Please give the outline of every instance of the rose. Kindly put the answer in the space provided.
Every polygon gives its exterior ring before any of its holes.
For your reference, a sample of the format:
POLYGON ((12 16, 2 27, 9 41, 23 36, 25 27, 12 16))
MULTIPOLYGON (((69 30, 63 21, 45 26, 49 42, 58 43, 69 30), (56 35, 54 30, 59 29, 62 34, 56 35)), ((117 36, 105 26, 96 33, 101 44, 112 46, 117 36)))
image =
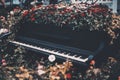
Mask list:
POLYGON ((31 10, 34 11, 35 11, 35 7, 32 7, 31 10))
POLYGON ((5 59, 2 59, 2 66, 6 66, 7 64, 5 59))
POLYGON ((85 17, 85 13, 81 13, 81 16, 84 17, 85 17))
POLYGON ((55 59, 55 55, 49 55, 48 59, 50 62, 54 62, 56 58, 55 59))
POLYGON ((30 12, 27 10, 25 10, 22 15, 24 17, 30 12))
POLYGON ((34 16, 32 19, 31 17, 31 21, 35 21, 35 20, 34 16))
POLYGON ((90 63, 90 65, 95 65, 95 60, 92 60, 90 63))
POLYGON ((13 15, 14 15, 14 11, 10 11, 10 14, 13 15))
POLYGON ((0 28, 0 34, 8 32, 8 29, 6 29, 2 28, 1 30, 0 28))
POLYGON ((66 75, 67 79, 71 79, 72 77, 70 73, 67 73, 66 75))

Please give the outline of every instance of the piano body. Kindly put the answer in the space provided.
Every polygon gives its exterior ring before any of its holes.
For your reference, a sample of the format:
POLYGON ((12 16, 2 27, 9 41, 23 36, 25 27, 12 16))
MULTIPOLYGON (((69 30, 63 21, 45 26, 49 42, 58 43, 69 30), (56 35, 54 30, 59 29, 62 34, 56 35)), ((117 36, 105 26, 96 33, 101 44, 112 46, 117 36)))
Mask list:
POLYGON ((44 54, 48 56, 50 55, 54 55, 59 58, 64 59, 71 59, 69 60, 77 62, 83 65, 87 65, 89 61, 93 59, 98 53, 100 53, 105 46, 105 44, 106 38, 105 40, 106 35, 107 34, 102 31, 98 31, 80 30, 81 31, 76 30, 72 30, 72 26, 71 28, 70 25, 64 25, 63 27, 59 27, 53 24, 41 24, 43 23, 38 24, 29 22, 21 25, 21 27, 19 31, 16 35, 16 37, 14 41, 11 41, 11 43, 23 46, 30 50, 37 52, 41 54, 44 54))

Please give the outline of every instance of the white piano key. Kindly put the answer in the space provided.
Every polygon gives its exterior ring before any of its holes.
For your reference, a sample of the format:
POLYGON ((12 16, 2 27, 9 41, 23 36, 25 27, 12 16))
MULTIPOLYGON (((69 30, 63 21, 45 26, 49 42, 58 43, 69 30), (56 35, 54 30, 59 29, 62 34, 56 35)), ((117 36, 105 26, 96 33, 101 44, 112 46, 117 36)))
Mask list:
POLYGON ((66 56, 69 56, 71 54, 66 54, 66 56))
POLYGON ((65 53, 60 53, 63 55, 65 55, 65 53))
POLYGON ((77 56, 78 55, 74 55, 72 56, 76 58, 77 56))
POLYGON ((82 56, 78 56, 80 57, 76 57, 80 59, 82 56))

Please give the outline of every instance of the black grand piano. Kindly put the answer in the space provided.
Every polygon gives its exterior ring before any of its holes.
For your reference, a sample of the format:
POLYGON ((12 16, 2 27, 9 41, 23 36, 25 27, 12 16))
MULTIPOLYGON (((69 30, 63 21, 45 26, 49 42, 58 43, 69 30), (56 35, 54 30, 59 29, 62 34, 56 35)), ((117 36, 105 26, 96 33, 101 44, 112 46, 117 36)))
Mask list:
POLYGON ((29 22, 30 21, 23 23, 20 28, 16 35, 16 37, 14 41, 11 41, 11 43, 23 46, 30 50, 37 52, 41 54, 50 55, 54 55, 59 58, 64 59, 69 59, 76 62, 83 64, 85 64, 85 65, 102 51, 106 45, 107 37, 108 36, 106 32, 102 31, 94 30, 92 31, 84 29, 82 30, 73 30, 71 25, 67 25, 67 24, 62 26, 62 27, 56 25, 52 23, 46 23, 48 24, 43 23, 39 23, 29 22))
POLYGON ((12 43, 23 46, 30 50, 37 52, 41 54, 50 55, 54 55, 59 58, 64 59, 69 59, 71 60, 85 65, 91 60, 99 53, 100 53, 105 46, 106 40, 106 33, 105 33, 101 31, 86 31, 88 30, 75 31, 73 30, 68 26, 63 27, 63 28, 55 26, 54 24, 40 24, 30 23, 26 23, 22 25, 21 28, 17 34, 17 35, 14 42, 13 40, 12 43))

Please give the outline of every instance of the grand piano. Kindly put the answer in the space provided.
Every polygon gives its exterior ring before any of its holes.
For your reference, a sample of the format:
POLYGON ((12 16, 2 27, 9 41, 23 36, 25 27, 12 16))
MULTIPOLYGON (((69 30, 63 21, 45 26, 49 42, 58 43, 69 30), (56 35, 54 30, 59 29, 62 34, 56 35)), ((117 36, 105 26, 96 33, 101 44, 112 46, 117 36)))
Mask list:
POLYGON ((88 64, 89 61, 93 59, 94 59, 95 56, 100 53, 105 46, 106 40, 106 34, 105 32, 97 31, 85 31, 87 30, 75 31, 71 30, 70 27, 59 28, 52 24, 40 24, 28 23, 24 23, 21 28, 17 34, 17 35, 14 41, 11 42, 11 43, 23 46, 30 50, 37 52, 41 54, 48 55, 54 55, 59 58, 62 59, 69 59, 75 62, 77 62, 84 65, 88 64))
POLYGON ((92 31, 84 29, 78 30, 73 30, 71 25, 66 24, 61 27, 56 25, 52 23, 46 23, 48 24, 42 23, 37 23, 26 21, 28 22, 23 23, 20 28, 16 34, 15 40, 10 42, 13 44, 16 44, 22 46, 24 46, 26 49, 37 52, 37 53, 42 54, 47 56, 51 55, 55 55, 57 58, 64 59, 64 60, 68 59, 74 62, 80 63, 81 64, 86 65, 93 59, 103 50, 106 45, 108 36, 106 32, 99 30, 101 31, 95 30, 92 31))

